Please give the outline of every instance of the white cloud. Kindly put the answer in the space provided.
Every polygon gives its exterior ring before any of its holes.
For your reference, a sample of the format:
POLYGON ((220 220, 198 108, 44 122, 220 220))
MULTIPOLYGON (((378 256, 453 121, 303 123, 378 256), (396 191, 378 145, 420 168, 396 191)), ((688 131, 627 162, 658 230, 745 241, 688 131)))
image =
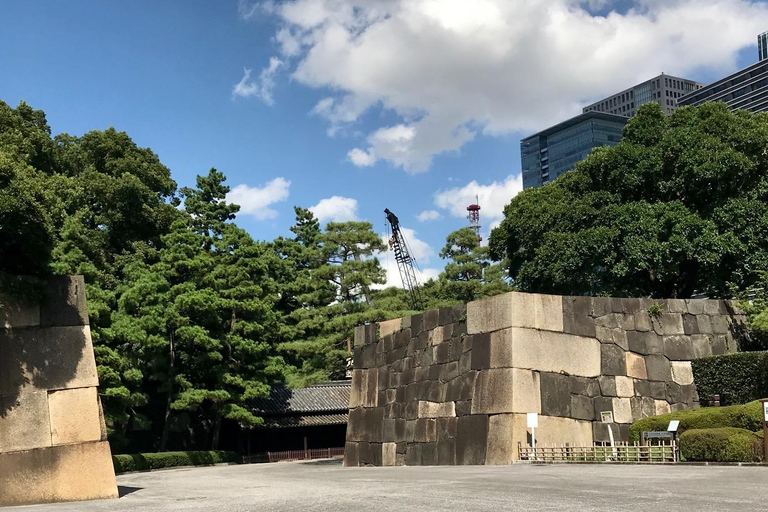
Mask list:
POLYGON ((421 222, 426 222, 436 220, 440 218, 441 216, 439 212, 434 210, 424 210, 417 215, 417 219, 421 222))
POLYGON ((228 202, 240 205, 240 213, 252 216, 259 220, 274 218, 279 214, 268 206, 277 202, 283 201, 289 197, 290 182, 282 177, 278 177, 268 182, 262 187, 250 187, 245 184, 240 184, 235 187, 227 194, 226 199, 228 202))
POLYGON ((323 199, 316 205, 309 208, 315 216, 321 222, 341 222, 357 220, 357 215, 358 203, 356 199, 338 196, 331 196, 333 197, 323 199))
POLYGON ((258 81, 251 80, 251 69, 244 69, 244 73, 240 82, 235 85, 232 93, 233 97, 257 97, 270 106, 275 102, 272 93, 275 85, 275 81, 274 77, 280 68, 284 67, 285 63, 281 60, 275 57, 271 57, 269 65, 261 71, 258 81))
POLYGON ((354 148, 349 160, 366 165, 376 157, 412 173, 428 170, 434 155, 457 151, 479 133, 494 135, 520 131, 534 131, 578 113, 583 105, 663 72, 685 76, 703 69, 722 74, 735 68, 738 50, 754 45, 755 35, 768 27, 768 5, 748 0, 636 0, 627 8, 626 2, 601 0, 294 0, 268 4, 263 10, 278 18, 275 40, 282 59, 290 63, 293 80, 328 93, 313 111, 327 118, 332 126, 328 133, 337 133, 335 126, 357 122, 364 113, 376 105, 399 116, 399 121, 377 125, 367 136, 366 143, 354 148), (605 12, 612 8, 623 9, 603 16, 591 14, 598 8, 605 12))
POLYGON ((435 205, 446 210, 454 217, 467 217, 466 207, 476 202, 476 196, 481 208, 481 221, 488 227, 495 227, 503 217, 503 209, 523 188, 521 174, 509 175, 503 182, 494 182, 488 185, 481 185, 475 180, 462 187, 457 187, 436 192, 434 198, 435 205))
POLYGON ((348 156, 349 160, 355 165, 359 167, 368 167, 374 165, 377 159, 372 152, 368 152, 355 148, 349 151, 348 156))

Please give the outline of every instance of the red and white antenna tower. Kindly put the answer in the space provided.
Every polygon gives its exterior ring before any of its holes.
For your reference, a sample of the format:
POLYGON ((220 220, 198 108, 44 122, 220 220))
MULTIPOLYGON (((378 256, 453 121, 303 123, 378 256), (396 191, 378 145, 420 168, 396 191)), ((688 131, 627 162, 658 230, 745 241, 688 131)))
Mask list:
POLYGON ((467 207, 468 215, 467 217, 470 223, 469 227, 475 231, 479 243, 482 241, 482 237, 480 235, 480 212, 479 199, 476 194, 476 203, 472 204, 467 207))

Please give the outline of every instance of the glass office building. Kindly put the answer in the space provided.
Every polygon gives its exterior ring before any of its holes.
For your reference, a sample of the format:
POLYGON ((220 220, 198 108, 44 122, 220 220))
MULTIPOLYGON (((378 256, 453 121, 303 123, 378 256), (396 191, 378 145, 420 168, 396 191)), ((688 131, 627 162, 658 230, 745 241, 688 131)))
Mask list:
POLYGON ((593 148, 601 146, 614 146, 621 140, 623 128, 629 118, 624 116, 595 111, 587 112, 521 140, 521 157, 524 188, 536 187, 551 181, 572 168, 589 154, 593 148))
POLYGON ((758 47, 759 61, 763 61, 764 59, 768 58, 768 31, 758 35, 758 47))
POLYGON ((659 103, 666 114, 671 114, 678 106, 678 99, 691 92, 702 88, 705 84, 682 78, 669 75, 662 74, 583 108, 583 112, 600 111, 630 117, 634 116, 637 110, 641 105, 653 101, 659 103))
POLYGON ((697 106, 708 101, 723 101, 730 110, 747 110, 751 112, 763 112, 768 111, 768 59, 756 63, 731 75, 687 95, 679 100, 680 105, 690 105, 697 106))

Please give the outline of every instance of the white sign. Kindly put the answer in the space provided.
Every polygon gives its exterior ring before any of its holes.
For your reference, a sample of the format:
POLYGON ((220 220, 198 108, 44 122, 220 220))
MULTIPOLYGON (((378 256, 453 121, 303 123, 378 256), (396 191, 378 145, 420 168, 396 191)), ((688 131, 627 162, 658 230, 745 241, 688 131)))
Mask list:
POLYGON ((538 414, 536 413, 527 413, 527 427, 530 428, 538 428, 538 414))
POLYGON ((667 431, 672 432, 677 432, 679 425, 679 420, 673 420, 669 423, 667 431))
POLYGON ((601 419, 603 423, 613 423, 613 415, 612 411, 604 411, 602 412, 601 413, 601 419))
POLYGON ((764 419, 767 423, 768 421, 768 402, 763 402, 764 408, 764 419))

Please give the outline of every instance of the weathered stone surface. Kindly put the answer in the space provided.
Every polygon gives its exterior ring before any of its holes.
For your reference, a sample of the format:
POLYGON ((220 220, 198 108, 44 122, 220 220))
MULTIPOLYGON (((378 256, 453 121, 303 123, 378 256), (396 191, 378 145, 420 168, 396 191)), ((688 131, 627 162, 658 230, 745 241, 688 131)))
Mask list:
POLYGON ((422 315, 422 319, 423 323, 422 328, 425 331, 429 331, 436 328, 439 322, 439 310, 433 310, 425 311, 422 315))
POLYGON ((422 458, 421 465, 428 466, 433 466, 438 464, 438 449, 437 442, 432 442, 428 443, 424 443, 422 446, 422 458))
POLYGON ((569 377, 565 375, 545 372, 540 372, 540 378, 541 400, 541 414, 545 415, 569 417, 571 413, 570 407, 571 403, 570 398, 570 390, 571 386, 569 377))
POLYGON ((67 326, 83 326, 89 324, 84 279, 80 274, 75 276, 49 276, 48 281, 48 289, 44 300, 40 306, 40 326, 45 327, 54 326, 58 327, 67 326))
POLYGON ((480 465, 485 463, 488 436, 489 420, 488 415, 476 415, 463 416, 458 418, 458 434, 456 440, 456 463, 460 465, 480 465))
POLYGON ((532 412, 541 413, 541 400, 539 374, 531 371, 518 369, 491 369, 480 371, 475 382, 472 404, 472 414, 493 414, 519 412, 523 413, 532 412))
POLYGON ((405 465, 411 466, 422 465, 422 443, 408 443, 407 448, 405 459, 405 465))
POLYGON ((694 353, 690 336, 680 336, 674 335, 672 336, 664 336, 664 354, 668 359, 680 361, 685 360, 692 360, 694 353))
POLYGON ((11 395, 19 393, 26 389, 57 389, 98 386, 98 379, 89 326, 85 325, 74 326, 22 329, 0 331, 0 395, 6 394, 11 395))
POLYGON ((708 335, 691 335, 691 341, 694 359, 712 356, 712 348, 710 343, 710 339, 708 335))
POLYGON ((533 294, 534 312, 534 325, 539 329, 549 331, 562 332, 564 327, 563 322, 563 296, 538 294, 533 294))
POLYGON ((449 306, 450 307, 443 307, 438 310, 438 324, 442 326, 453 323, 453 308, 449 306))
POLYGON ((711 317, 712 325, 712 330, 714 334, 725 334, 730 332, 730 325, 726 316, 719 315, 711 317))
POLYGON ((382 466, 395 466, 397 459, 396 455, 397 451, 397 443, 382 443, 382 450, 381 461, 382 466))
POLYGON ((47 447, 51 446, 51 434, 48 414, 47 391, 28 391, 22 394, 6 395, 0 395, 0 453, 12 452, 47 447))
POLYGON ((356 442, 352 442, 346 441, 345 446, 343 464, 346 467, 357 467, 359 464, 358 449, 358 445, 356 442))
POLYGON ((659 318, 663 334, 667 335, 684 334, 684 330, 682 318, 681 314, 671 313, 662 313, 659 318))
POLYGON ((618 376, 615 377, 616 389, 616 393, 618 397, 626 398, 635 396, 634 383, 632 377, 618 376))
POLYGON ((599 421, 601 418, 601 413, 606 412, 613 412, 613 398, 600 396, 593 399, 594 407, 595 414, 594 415, 595 419, 599 421))
POLYGON ((629 429, 630 425, 625 424, 621 425, 616 423, 610 424, 596 422, 592 423, 594 442, 601 442, 606 443, 610 441, 609 428, 613 433, 614 442, 627 442, 629 439, 629 429))
POLYGON ((647 311, 640 311, 634 315, 635 326, 635 330, 641 332, 646 332, 650 331, 652 327, 650 318, 647 313, 647 311))
POLYGON ((666 382, 666 400, 671 404, 685 403, 682 386, 674 382, 666 382))
POLYGON ((645 357, 646 367, 649 380, 656 381, 667 381, 671 380, 670 362, 667 358, 661 355, 649 355, 645 357))
POLYGON ((610 397, 617 396, 616 381, 614 376, 601 376, 597 379, 599 384, 600 390, 600 394, 605 397, 610 397))
POLYGON ((467 329, 469 334, 486 333, 513 327, 535 327, 535 315, 534 294, 511 292, 467 303, 467 329))
POLYGON ((592 397, 598 396, 600 393, 600 386, 597 378, 587 378, 575 376, 571 376, 571 393, 592 397))
POLYGON ((573 418, 585 420, 592 420, 594 417, 594 405, 593 398, 582 395, 571 395, 571 415, 573 418))
POLYGON ((642 379, 635 379, 634 382, 635 396, 640 396, 649 397, 651 396, 650 385, 650 381, 642 379))
POLYGON ((418 411, 419 418, 435 418, 456 417, 454 402, 448 402, 438 403, 426 401, 419 401, 419 413, 418 411))
POLYGON ((665 400, 658 400, 654 399, 654 414, 656 415, 667 414, 671 412, 669 403, 665 400))
POLYGON ((595 339, 568 334, 515 328, 498 333, 496 339, 505 339, 507 344, 511 336, 512 354, 512 365, 516 368, 522 368, 587 377, 597 377, 600 373, 600 343, 595 339))
POLYGON ((367 380, 366 394, 363 405, 365 407, 377 407, 378 387, 378 369, 376 368, 368 369, 366 374, 367 380))
POLYGON ((415 434, 414 439, 417 442, 435 442, 437 439, 437 424, 435 419, 427 418, 420 418, 416 420, 415 434))
POLYGON ((633 422, 638 421, 643 418, 655 415, 655 404, 654 399, 647 397, 634 397, 630 399, 633 422))
POLYGON ((628 376, 638 379, 647 379, 647 372, 644 357, 632 352, 625 352, 626 366, 626 371, 628 376))
POLYGON ((662 354, 664 349, 662 338, 659 335, 652 331, 645 332, 629 331, 627 334, 629 349, 630 351, 645 355, 656 354, 662 354))
POLYGON ((632 423, 633 421, 631 403, 629 398, 613 398, 613 409, 614 421, 617 423, 632 423))
POLYGON ((456 465, 456 438, 442 438, 437 442, 438 460, 438 465, 456 465))
POLYGON ((650 381, 649 384, 650 392, 650 396, 655 399, 666 399, 666 381, 650 381))
POLYGON ((626 368, 625 353, 623 349, 615 345, 604 344, 600 346, 601 358, 601 374, 606 375, 626 375, 626 368))
POLYGON ((675 383, 682 385, 690 385, 694 383, 694 378, 690 361, 672 361, 671 366, 672 378, 675 383))
POLYGON ((90 388, 70 389, 48 392, 48 409, 50 413, 50 432, 52 445, 72 444, 101 440, 101 426, 102 420, 100 416, 99 401, 96 387, 90 388))
POLYGON ((490 415, 489 420, 487 448, 485 464, 490 465, 507 465, 517 458, 517 443, 513 434, 514 422, 515 415, 511 414, 490 415))
POLYGON ((443 439, 456 437, 457 433, 458 419, 455 417, 446 417, 442 418, 437 418, 437 430, 438 440, 443 439))
POLYGON ((0 323, 5 329, 38 326, 40 323, 40 308, 39 304, 31 304, 7 295, 0 294, 0 323))
POLYGON ((590 315, 592 314, 593 300, 596 301, 595 304, 601 304, 599 299, 593 299, 589 297, 563 297, 563 331, 571 334, 588 337, 595 337, 595 321, 590 315))
MULTIPOLYGON (((572 446, 592 446, 592 423, 588 421, 583 421, 575 419, 550 416, 540 416, 539 421, 539 428, 536 429, 536 442, 540 445, 552 445, 556 444, 560 445, 568 443, 572 446)), ((521 426, 519 430, 526 431, 525 415, 516 415, 519 419, 517 425, 521 426)), ((516 441, 520 438, 516 435, 516 441)))
POLYGON ((95 442, 82 444, 51 447, 33 450, 0 454, 0 506, 20 505, 40 503, 118 498, 118 493, 108 442, 95 442))

